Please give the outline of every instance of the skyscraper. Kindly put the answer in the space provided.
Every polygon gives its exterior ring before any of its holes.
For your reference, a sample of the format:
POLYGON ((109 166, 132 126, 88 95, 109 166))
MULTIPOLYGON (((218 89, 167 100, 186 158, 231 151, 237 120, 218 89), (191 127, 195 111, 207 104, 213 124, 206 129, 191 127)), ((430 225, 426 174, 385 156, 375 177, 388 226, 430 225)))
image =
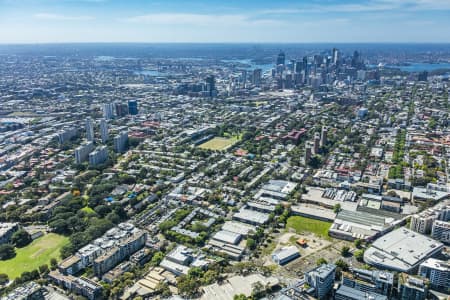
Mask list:
POLYGON ((138 113, 138 104, 137 100, 129 100, 128 103, 128 110, 130 115, 137 115, 138 113))
POLYGON ((103 104, 103 115, 105 119, 112 119, 114 116, 114 104, 112 103, 107 103, 103 104))
POLYGON ((252 82, 255 86, 259 86, 261 84, 262 70, 263 69, 255 69, 253 72, 252 81, 254 82, 252 82))
POLYGON ((102 143, 106 143, 106 142, 108 139, 108 127, 107 123, 105 119, 101 119, 100 126, 101 137, 102 143))
POLYGON ((285 63, 285 53, 281 51, 280 52, 277 57, 276 64, 279 65, 283 65, 284 67, 285 63))
POLYGON ((93 121, 89 116, 86 120, 86 139, 89 141, 94 141, 94 132, 93 121))
POLYGON ((320 146, 323 147, 326 145, 328 140, 327 139, 328 132, 328 128, 325 126, 322 127, 321 135, 320 146))
POLYGON ((117 102, 113 105, 115 105, 116 114, 118 117, 122 117, 127 115, 128 113, 128 108, 127 104, 119 102, 117 102))
POLYGON ((205 78, 206 85, 206 91, 208 92, 208 96, 211 97, 213 97, 215 94, 216 87, 215 86, 215 79, 214 75, 210 75, 205 78))
POLYGON ((334 64, 338 64, 339 60, 339 50, 337 48, 333 48, 333 55, 332 53, 333 58, 333 62, 334 64))

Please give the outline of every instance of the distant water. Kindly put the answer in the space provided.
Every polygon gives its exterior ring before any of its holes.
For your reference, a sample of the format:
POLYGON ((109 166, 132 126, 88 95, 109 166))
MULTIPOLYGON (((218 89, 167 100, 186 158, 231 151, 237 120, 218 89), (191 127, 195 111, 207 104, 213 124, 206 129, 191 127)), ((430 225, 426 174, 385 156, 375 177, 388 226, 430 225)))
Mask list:
POLYGON ((234 63, 238 63, 247 65, 249 66, 244 69, 251 70, 258 69, 262 69, 263 73, 267 73, 266 72, 271 70, 274 66, 274 64, 258 64, 254 63, 251 59, 232 59, 230 60, 222 60, 223 62, 234 63))
POLYGON ((140 71, 136 71, 133 73, 140 75, 153 76, 157 76, 168 75, 163 73, 162 73, 156 70, 144 70, 140 71))
POLYGON ((384 66, 387 68, 396 68, 406 72, 419 72, 428 71, 428 72, 437 70, 442 69, 450 69, 450 63, 435 63, 437 64, 429 63, 409 63, 411 64, 405 66, 389 65, 384 66))

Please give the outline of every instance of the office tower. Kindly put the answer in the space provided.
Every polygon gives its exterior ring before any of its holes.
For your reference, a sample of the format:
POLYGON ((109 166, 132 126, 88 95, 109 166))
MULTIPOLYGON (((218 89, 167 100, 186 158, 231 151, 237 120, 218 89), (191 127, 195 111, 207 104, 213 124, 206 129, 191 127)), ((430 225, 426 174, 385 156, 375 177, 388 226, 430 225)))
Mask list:
POLYGON ((93 121, 89 116, 86 120, 86 139, 89 141, 94 141, 94 130, 93 121))
POLYGON ((292 89, 293 87, 293 77, 292 73, 289 73, 284 76, 284 83, 283 87, 287 89, 292 89))
POLYGON ((304 155, 305 165, 306 163, 307 165, 311 158, 314 146, 312 142, 311 141, 307 141, 305 144, 305 157, 304 155))
POLYGON ((296 62, 295 60, 290 60, 289 66, 289 70, 292 72, 296 71, 295 70, 296 62))
POLYGON ((129 100, 128 103, 128 110, 130 115, 137 115, 138 113, 138 104, 137 100, 129 100))
POLYGON ((351 62, 351 66, 354 68, 359 68, 361 65, 361 60, 360 55, 358 51, 354 51, 354 52, 351 62))
POLYGON ((427 81, 428 77, 428 72, 426 71, 424 71, 418 74, 418 81, 427 81))
POLYGON ((285 63, 285 53, 281 51, 280 52, 277 57, 276 63, 277 67, 279 65, 283 65, 284 67, 285 63))
POLYGON ((450 222, 441 221, 439 220, 435 220, 432 227, 431 236, 435 239, 447 244, 449 244, 450 242, 450 222))
POLYGON ((242 70, 241 73, 241 82, 243 85, 241 86, 245 87, 247 80, 247 70, 242 70))
POLYGON ((209 97, 211 97, 215 96, 216 87, 215 86, 215 79, 214 75, 210 75, 205 78, 206 85, 206 90, 209 97))
POLYGON ((316 132, 314 136, 314 141, 313 139, 314 145, 314 154, 318 154, 319 153, 320 141, 321 140, 320 133, 318 132, 316 132))
POLYGON ((93 151, 94 147, 92 140, 81 145, 75 149, 75 160, 77 164, 80 164, 87 160, 89 153, 93 151))
POLYGON ((114 104, 112 103, 106 103, 104 104, 103 105, 103 114, 104 118, 108 120, 113 118, 114 116, 114 104))
POLYGON ((255 69, 253 72, 252 80, 253 85, 258 86, 260 86, 261 82, 262 73, 262 69, 255 69))
POLYGON ((411 275, 404 273, 400 273, 398 277, 398 300, 425 300, 427 296, 428 290, 429 280, 419 277, 415 277, 411 275))
POLYGON ((303 65, 304 65, 303 61, 297 61, 295 64, 294 69, 294 73, 298 73, 297 74, 301 72, 303 69, 303 65))
POLYGON ((333 52, 332 56, 333 58, 333 62, 334 64, 338 64, 339 62, 339 58, 340 54, 338 49, 334 48, 333 47, 333 52))
POLYGON ((322 126, 321 134, 320 147, 322 147, 326 146, 326 145, 328 141, 327 137, 328 133, 328 128, 326 126, 322 126))
POLYGON ((101 119, 100 126, 101 137, 102 143, 106 143, 108 139, 108 125, 105 119, 101 119))
POLYGON ((127 147, 128 143, 128 133, 127 131, 123 131, 114 137, 114 151, 118 153, 121 153, 125 151, 127 147))
POLYGON ((418 275, 430 279, 431 287, 435 289, 444 290, 448 291, 450 287, 450 266, 448 262, 432 258, 428 258, 427 260, 420 264, 419 269, 418 275))
POLYGON ((95 166, 103 163, 107 160, 108 156, 108 153, 107 146, 101 146, 94 150, 93 152, 89 153, 89 164, 93 166, 95 166))
POLYGON ((322 265, 309 272, 305 274, 305 278, 310 287, 314 288, 315 297, 319 299, 326 299, 326 297, 332 289, 334 284, 336 266, 332 264, 322 264, 322 265))
POLYGON ((357 73, 357 80, 361 80, 364 81, 366 77, 366 71, 364 70, 358 70, 357 73))
POLYGON ((309 78, 309 73, 308 58, 309 57, 305 56, 303 58, 303 64, 304 80, 305 85, 307 82, 308 76, 309 78))
POLYGON ((116 114, 118 117, 122 117, 127 115, 128 113, 128 105, 124 103, 118 102, 114 103, 115 107, 116 114))

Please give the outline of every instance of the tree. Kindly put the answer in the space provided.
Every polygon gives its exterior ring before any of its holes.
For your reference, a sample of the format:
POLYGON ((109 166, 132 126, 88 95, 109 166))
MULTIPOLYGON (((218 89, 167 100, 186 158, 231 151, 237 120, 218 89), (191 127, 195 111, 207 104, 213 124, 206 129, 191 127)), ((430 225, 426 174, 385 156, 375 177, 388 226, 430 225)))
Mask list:
POLYGON ((350 252, 350 248, 347 246, 343 246, 341 250, 341 254, 344 258, 345 257, 349 256, 350 252))
POLYGON ((4 245, 0 245, 0 260, 5 260, 13 258, 16 255, 14 247, 10 244, 2 244, 4 245))
POLYGON ((246 244, 247 248, 251 250, 253 250, 256 248, 256 244, 257 245, 255 240, 251 238, 248 238, 246 244))
POLYGON ((339 267, 341 270, 346 271, 350 268, 349 267, 348 265, 344 260, 340 259, 336 261, 335 264, 338 268, 339 267))
POLYGON ((323 264, 327 264, 327 260, 326 259, 322 257, 323 258, 319 258, 316 262, 317 266, 319 266, 323 264))
POLYGON ((160 252, 156 252, 153 256, 151 260, 151 264, 152 266, 156 266, 160 264, 160 263, 163 259, 164 257, 164 253, 160 252))
POLYGON ((361 248, 362 244, 362 240, 360 239, 356 239, 354 242, 355 247, 359 249, 361 248))
POLYGON ((39 273, 42 275, 47 274, 49 272, 49 268, 47 264, 46 264, 39 266, 39 273))
POLYGON ((364 253, 364 249, 359 249, 361 250, 358 250, 354 252, 354 256, 357 260, 361 262, 363 261, 364 253))
POLYGON ((235 295, 233 298, 233 300, 248 300, 249 298, 243 294, 238 294, 240 295, 235 295))
POLYGON ((339 213, 341 210, 341 205, 338 203, 334 205, 333 209, 334 213, 339 213))
POLYGON ((30 234, 25 230, 24 229, 20 229, 13 234, 11 240, 14 245, 19 248, 21 248, 31 243, 32 239, 30 234))
POLYGON ((0 275, 0 286, 3 285, 7 284, 9 281, 8 275, 3 273, 1 274, 0 275))
POLYGON ((196 295, 198 291, 199 286, 199 282, 197 278, 192 277, 184 275, 183 275, 177 278, 177 285, 180 295, 188 297, 192 297, 196 295))
POLYGON ((53 257, 50 261, 51 268, 53 269, 57 267, 57 263, 58 264, 56 259, 54 258, 53 257))

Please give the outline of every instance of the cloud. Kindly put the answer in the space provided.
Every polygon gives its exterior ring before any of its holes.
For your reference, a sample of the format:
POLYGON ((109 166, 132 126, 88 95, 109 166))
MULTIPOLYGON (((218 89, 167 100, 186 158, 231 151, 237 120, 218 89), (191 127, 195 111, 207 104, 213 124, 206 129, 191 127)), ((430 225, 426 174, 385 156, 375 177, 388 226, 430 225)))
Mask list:
POLYGON ((129 17, 120 19, 120 21, 132 23, 138 23, 160 25, 180 25, 203 26, 241 25, 271 25, 282 24, 282 21, 265 18, 255 18, 249 15, 239 14, 222 14, 224 15, 210 14, 184 13, 156 13, 152 14, 149 14, 129 17))
POLYGON ((42 20, 59 21, 86 21, 95 19, 94 17, 90 16, 75 16, 58 14, 48 13, 38 13, 34 15, 34 18, 42 20))

